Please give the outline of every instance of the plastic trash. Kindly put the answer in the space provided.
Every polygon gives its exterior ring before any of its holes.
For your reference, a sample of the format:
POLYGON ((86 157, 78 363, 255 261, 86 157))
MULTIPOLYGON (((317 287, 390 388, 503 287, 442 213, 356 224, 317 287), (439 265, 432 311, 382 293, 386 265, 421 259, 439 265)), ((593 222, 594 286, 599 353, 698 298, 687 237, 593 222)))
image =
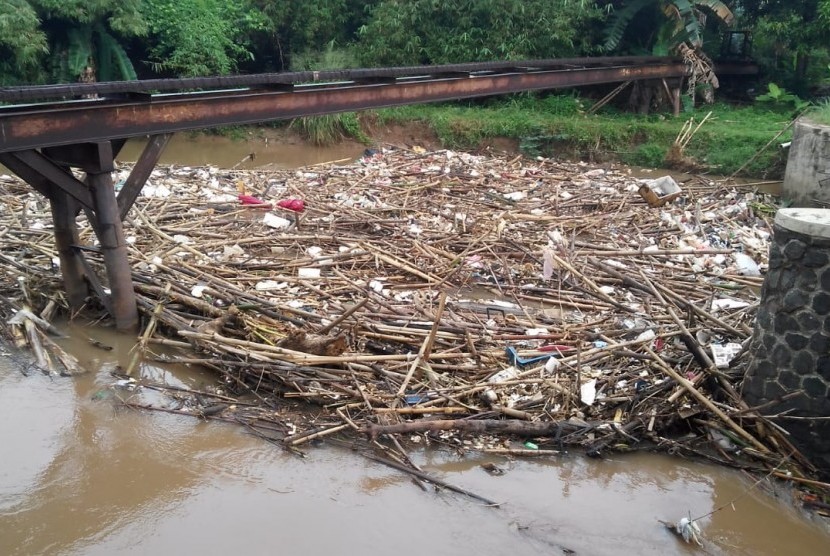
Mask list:
POLYGON ((760 266, 748 255, 744 253, 735 253, 734 255, 739 272, 743 275, 748 276, 761 276, 760 266))
POLYGON ((498 402, 498 396, 496 392, 491 389, 487 389, 481 393, 481 398, 488 406, 492 406, 494 404, 498 402))
POLYGON ((255 286, 256 291, 265 291, 278 289, 282 289, 288 286, 286 282, 280 282, 273 280, 265 280, 258 282, 255 286))
POLYGON ((711 349, 714 362, 717 368, 726 368, 734 357, 738 355, 742 349, 742 345, 737 343, 727 343, 726 345, 714 344, 711 345, 711 349))
POLYGON ((676 525, 676 532, 683 538, 685 542, 689 543, 693 542, 698 545, 702 545, 701 536, 702 534, 700 529, 696 522, 687 517, 683 517, 676 525))
POLYGON ((275 229, 286 229, 290 227, 292 223, 290 220, 281 217, 269 212, 264 215, 263 219, 263 223, 268 226, 275 229))
MULTIPOLYGON (((551 355, 544 355, 528 357, 521 357, 515 348, 509 345, 506 349, 506 353, 508 361, 511 365, 522 366, 546 361, 552 357, 551 355)), ((575 348, 570 346, 556 345, 549 345, 538 348, 537 351, 552 352, 559 354, 569 353, 575 351, 575 348)))
POLYGON ((244 194, 239 194, 238 197, 242 205, 256 205, 262 208, 270 209, 272 205, 256 197, 244 194))
POLYGON ((245 251, 237 244, 235 244, 230 246, 228 245, 223 246, 223 250, 222 257, 227 260, 232 257, 239 256, 245 256, 245 251))
POLYGON ((722 299, 717 299, 712 302, 712 311, 717 312, 721 310, 737 309, 744 308, 750 306, 750 303, 743 301, 735 299, 729 298, 720 298, 722 299))
POLYGON ((640 186, 638 190, 640 194, 648 203, 651 207, 660 207, 673 200, 681 194, 682 190, 675 180, 670 176, 663 176, 663 177, 647 181, 640 186))
POLYGON ((653 340, 656 336, 655 332, 651 329, 647 329, 641 333, 637 336, 636 341, 644 341, 653 340))
POLYGON ((585 405, 591 406, 595 402, 596 398, 596 379, 592 379, 580 385, 580 399, 585 405))
POLYGON ((551 373, 558 368, 560 364, 559 360, 551 356, 545 364, 544 368, 547 373, 551 373))
POLYGON ((300 199, 291 198, 287 199, 284 199, 277 202, 278 207, 282 208, 296 212, 303 212, 305 208, 304 201, 300 199))
POLYGON ((504 382, 513 379, 517 377, 519 373, 519 369, 513 366, 504 369, 496 373, 487 379, 490 384, 504 382))
POLYGON ((527 193, 523 191, 514 191, 516 192, 511 192, 503 194, 504 198, 510 201, 517 202, 523 200, 527 197, 527 193))
POLYGON ((419 394, 405 394, 404 397, 405 402, 409 405, 418 405, 416 404, 429 400, 426 396, 419 394))

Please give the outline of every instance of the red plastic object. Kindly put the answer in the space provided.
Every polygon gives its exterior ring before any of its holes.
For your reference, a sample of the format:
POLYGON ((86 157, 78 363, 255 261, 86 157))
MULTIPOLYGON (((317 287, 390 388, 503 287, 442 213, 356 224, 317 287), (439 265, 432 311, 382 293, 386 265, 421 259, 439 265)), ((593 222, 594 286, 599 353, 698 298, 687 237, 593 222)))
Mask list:
POLYGON ((283 199, 278 202, 277 206, 296 212, 303 212, 305 207, 304 201, 300 199, 283 199))
POLYGON ((262 200, 258 198, 249 195, 241 194, 237 196, 243 205, 260 205, 264 208, 269 208, 271 207, 270 203, 266 203, 262 200))

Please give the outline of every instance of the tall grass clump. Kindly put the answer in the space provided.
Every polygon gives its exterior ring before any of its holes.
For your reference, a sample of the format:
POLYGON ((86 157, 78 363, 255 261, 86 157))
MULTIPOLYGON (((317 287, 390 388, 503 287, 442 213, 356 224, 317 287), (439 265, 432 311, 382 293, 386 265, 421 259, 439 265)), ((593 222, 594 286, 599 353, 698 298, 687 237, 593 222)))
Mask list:
POLYGON ((821 125, 830 125, 830 99, 825 99, 809 111, 807 115, 811 120, 821 125))
MULTIPOLYGON (((345 138, 354 139, 363 143, 370 143, 369 139, 364 132, 357 114, 353 112, 301 117, 292 121, 291 126, 295 126, 302 137, 313 144, 320 146, 333 144, 345 138)), ((356 67, 357 60, 352 51, 346 48, 340 48, 332 41, 321 51, 309 51, 294 55, 291 65, 292 71, 318 71, 344 69, 356 67)))
POLYGON ((291 127, 295 127, 301 136, 307 141, 318 146, 330 145, 346 138, 354 139, 363 143, 369 143, 370 139, 364 133, 357 114, 353 112, 345 112, 347 113, 329 114, 318 116, 311 116, 298 118, 292 121, 291 127))

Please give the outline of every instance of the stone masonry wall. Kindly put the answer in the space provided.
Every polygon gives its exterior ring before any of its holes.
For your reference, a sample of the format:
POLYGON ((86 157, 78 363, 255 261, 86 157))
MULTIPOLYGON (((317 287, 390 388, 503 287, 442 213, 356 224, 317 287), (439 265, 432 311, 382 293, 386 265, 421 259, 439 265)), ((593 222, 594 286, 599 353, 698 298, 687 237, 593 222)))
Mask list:
MULTIPOLYGON (((744 381, 743 392, 746 401, 752 406, 772 401, 787 393, 801 389, 805 394, 765 409, 763 414, 775 414, 788 410, 790 416, 811 417, 830 417, 830 284, 830 240, 811 237, 776 226, 770 252, 769 269, 761 292, 762 298, 757 317, 752 345, 753 356, 744 381)), ((830 477, 830 420, 800 420, 782 419, 775 422, 790 432, 793 444, 819 468, 824 477, 830 477)))

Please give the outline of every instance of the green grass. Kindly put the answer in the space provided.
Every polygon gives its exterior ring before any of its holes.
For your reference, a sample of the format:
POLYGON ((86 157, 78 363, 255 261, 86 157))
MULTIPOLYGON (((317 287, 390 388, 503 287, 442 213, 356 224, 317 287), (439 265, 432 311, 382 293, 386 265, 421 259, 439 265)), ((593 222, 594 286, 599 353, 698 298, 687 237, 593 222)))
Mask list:
POLYGON ((296 127, 302 137, 311 143, 320 146, 333 144, 345 138, 353 139, 366 144, 370 143, 370 139, 365 134, 356 113, 352 112, 332 114, 319 116, 303 117, 293 120, 291 125, 296 127))
MULTIPOLYGON (((654 167, 663 166, 665 157, 684 122, 692 116, 699 123, 710 110, 712 114, 691 140, 684 153, 712 173, 729 174, 738 169, 766 145, 789 121, 787 116, 758 107, 735 107, 722 104, 701 107, 674 119, 669 113, 643 116, 606 109, 595 115, 584 114, 586 103, 571 95, 551 95, 540 99, 527 95, 518 95, 505 100, 396 107, 378 111, 379 124, 417 121, 426 123, 448 148, 475 148, 488 138, 503 137, 517 139, 524 154, 597 160, 617 160, 627 164, 654 167)), ((745 171, 746 175, 771 177, 781 171, 783 161, 777 149, 767 149, 745 171)), ((780 138, 782 142, 788 140, 789 132, 780 138)))
POLYGON ((826 99, 808 112, 807 115, 811 120, 821 125, 830 125, 830 99, 826 99))

